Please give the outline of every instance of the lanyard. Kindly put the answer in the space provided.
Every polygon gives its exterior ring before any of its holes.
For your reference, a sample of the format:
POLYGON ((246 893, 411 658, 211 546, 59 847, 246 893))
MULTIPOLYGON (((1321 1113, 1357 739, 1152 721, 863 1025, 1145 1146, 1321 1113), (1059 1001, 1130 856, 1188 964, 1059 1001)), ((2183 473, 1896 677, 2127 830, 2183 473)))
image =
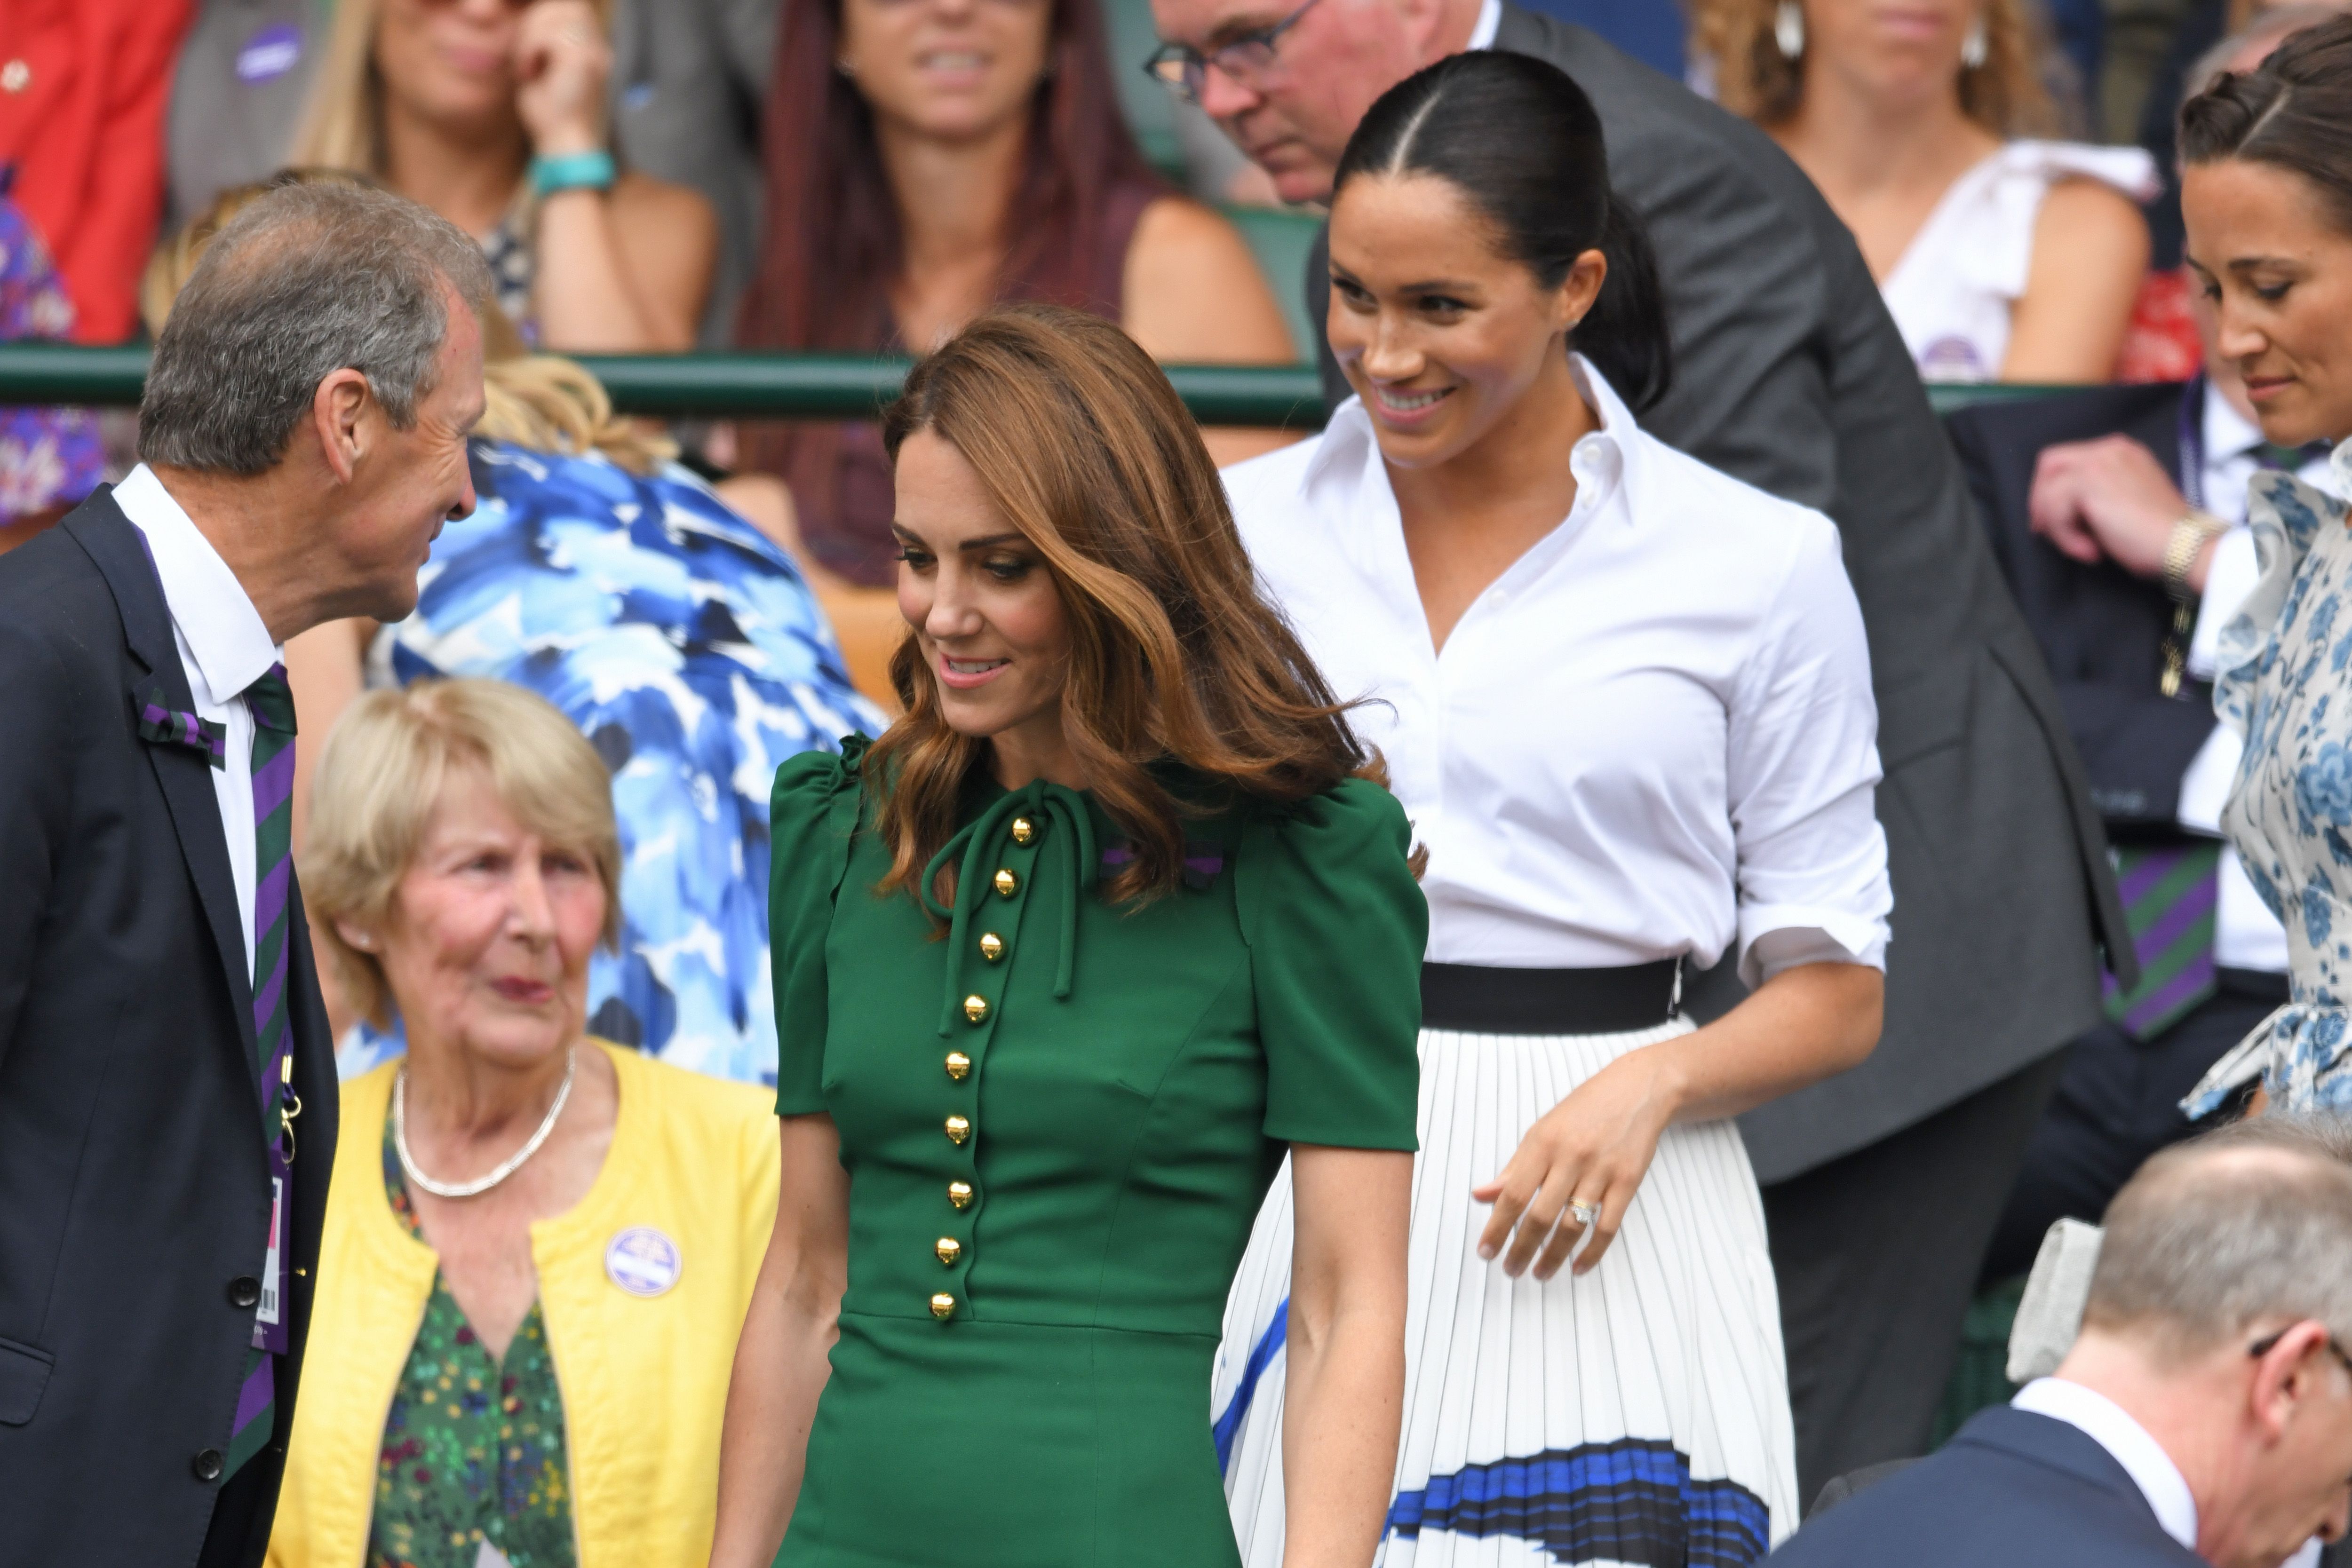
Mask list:
POLYGON ((2178 416, 2179 481, 2189 507, 2200 510, 2204 508, 2205 447, 2203 414, 2208 381, 2201 368, 2183 386, 2178 416))

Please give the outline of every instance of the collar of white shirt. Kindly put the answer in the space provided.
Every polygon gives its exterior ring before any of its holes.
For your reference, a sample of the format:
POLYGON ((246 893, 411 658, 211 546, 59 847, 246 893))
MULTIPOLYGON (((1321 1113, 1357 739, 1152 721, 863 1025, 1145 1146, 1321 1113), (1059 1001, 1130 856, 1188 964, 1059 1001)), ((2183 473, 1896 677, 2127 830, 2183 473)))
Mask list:
POLYGON ((1478 17, 1465 52, 1492 49, 1499 26, 1502 11, 1501 0, 1483 0, 1478 17))
POLYGON ((145 538, 158 572, 169 613, 205 691, 192 693, 200 706, 225 706, 282 658, 237 577, 148 466, 142 463, 112 492, 114 502, 145 538))
POLYGON ((2178 1466, 2146 1428, 2114 1401, 2084 1385, 2055 1377, 2042 1377, 2028 1384, 2011 1402, 2013 1407, 2055 1419, 2076 1427, 2100 1445, 2133 1479, 2164 1531, 2186 1549, 2195 1551, 2198 1521, 2197 1504, 2178 1466))
MULTIPOLYGON (((1633 501, 1638 487, 1640 442, 1643 437, 1632 413, 1602 375, 1582 355, 1570 354, 1571 373, 1595 415, 1595 428, 1578 440, 1570 452, 1570 466, 1579 484, 1569 521, 1579 523, 1592 517, 1622 490, 1626 502, 1624 516, 1633 517, 1633 501)), ((1334 412, 1302 474, 1301 489, 1309 493, 1324 483, 1338 482, 1346 495, 1365 485, 1386 488, 1388 483, 1370 416, 1359 397, 1351 396, 1334 412)), ((1538 550, 1558 548, 1577 530, 1565 527, 1556 531, 1538 550)), ((1351 538, 1361 544, 1360 535, 1351 529, 1351 538)))

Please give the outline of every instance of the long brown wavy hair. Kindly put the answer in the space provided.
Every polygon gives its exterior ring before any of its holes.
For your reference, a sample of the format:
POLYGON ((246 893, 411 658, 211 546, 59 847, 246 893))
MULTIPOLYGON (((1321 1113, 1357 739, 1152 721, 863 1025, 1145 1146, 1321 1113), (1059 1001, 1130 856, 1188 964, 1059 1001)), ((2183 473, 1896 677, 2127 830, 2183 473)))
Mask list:
MULTIPOLYGON (((1802 61, 1782 54, 1773 33, 1780 0, 1696 0, 1692 9, 1693 51, 1712 64, 1716 96, 1725 108, 1767 128, 1782 124, 1796 112, 1803 89, 1802 61)), ((1986 33, 1986 59, 1981 66, 1960 68, 1958 82, 1960 108, 1968 117, 2003 139, 2059 133, 2063 120, 2038 68, 2049 47, 2046 31, 2024 0, 1981 0, 1986 33)))
MULTIPOLYGON (((885 422, 884 441, 893 461, 910 434, 928 430, 952 444, 979 475, 995 505, 1042 556, 1066 607, 1071 643, 1060 712, 1064 733, 1103 810, 1133 841, 1136 858, 1106 886, 1113 901, 1168 892, 1181 877, 1184 819, 1215 804, 1168 788, 1171 763, 1218 792, 1280 802, 1300 801, 1354 774, 1385 779, 1350 729, 1328 686, 1279 613, 1260 594, 1217 474, 1192 419, 1161 371, 1127 334, 1095 315, 1034 303, 987 312, 917 366, 885 422)), ((923 869, 955 831, 965 780, 987 759, 986 742, 954 732, 941 717, 935 677, 911 636, 895 653, 889 674, 906 711, 865 754, 864 774, 893 863, 881 886, 918 892, 923 869)))

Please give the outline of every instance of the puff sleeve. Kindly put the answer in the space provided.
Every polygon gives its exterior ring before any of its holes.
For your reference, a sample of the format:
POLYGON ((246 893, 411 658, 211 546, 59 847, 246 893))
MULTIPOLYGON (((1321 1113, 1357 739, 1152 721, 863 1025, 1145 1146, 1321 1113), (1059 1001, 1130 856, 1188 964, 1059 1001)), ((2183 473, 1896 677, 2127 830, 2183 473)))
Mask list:
POLYGON ((778 768, 771 801, 770 944, 778 1044, 776 1114, 782 1116, 825 1111, 822 1077, 828 1021, 828 983, 825 951, 837 891, 846 869, 851 840, 856 829, 861 789, 856 764, 863 749, 861 737, 845 739, 843 755, 814 750, 794 755, 778 768))
POLYGON ((1258 1030, 1268 1069, 1265 1135, 1295 1143, 1411 1151, 1416 1149, 1420 968, 1427 940, 1428 909, 1408 863, 1411 834, 1402 808, 1386 789, 1352 778, 1252 831, 1239 866, 1243 926, 1249 944, 1258 1030))

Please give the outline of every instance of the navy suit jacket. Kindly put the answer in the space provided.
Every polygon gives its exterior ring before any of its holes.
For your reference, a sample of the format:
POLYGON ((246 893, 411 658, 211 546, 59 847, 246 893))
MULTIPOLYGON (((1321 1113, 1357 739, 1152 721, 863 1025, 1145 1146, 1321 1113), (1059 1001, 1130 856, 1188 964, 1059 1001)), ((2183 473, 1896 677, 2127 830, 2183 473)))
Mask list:
MULTIPOLYGON (((45 1568, 60 1563, 187 1565, 206 1540, 256 1313, 246 1289, 263 1270, 271 1204, 245 935, 206 753, 142 731, 142 708, 194 709, 161 584, 139 534, 103 487, 56 528, 0 559, 0 1568, 45 1568)), ((302 1100, 289 1213, 290 1354, 280 1360, 272 1442, 248 1462, 261 1498, 241 1558, 260 1563, 292 1420, 336 1131, 338 1083, 298 884, 291 889, 287 990, 294 1092, 302 1100)))
POLYGON ((2094 1439, 2075 1427, 2050 1417, 2000 1406, 1979 1413, 1939 1451, 1813 1518, 1769 1559, 1775 1568, 2207 1568, 2203 1560, 2166 1535, 2129 1473, 2094 1439))
POLYGON ((2209 690, 2190 682, 2170 699, 2160 693, 2161 650, 2174 609, 2163 587, 2105 561, 2085 566, 2064 556, 2032 530, 2027 504, 2037 459, 2048 445, 2118 434, 2137 441, 2178 480, 2181 457, 2178 427, 2185 389, 2178 384, 2098 387, 2053 397, 1977 405, 1951 415, 1947 423, 2004 574, 2047 659, 2067 724, 2087 768, 2094 802, 2117 836, 2177 838, 2178 795, 2182 774, 2216 725, 2209 690))

